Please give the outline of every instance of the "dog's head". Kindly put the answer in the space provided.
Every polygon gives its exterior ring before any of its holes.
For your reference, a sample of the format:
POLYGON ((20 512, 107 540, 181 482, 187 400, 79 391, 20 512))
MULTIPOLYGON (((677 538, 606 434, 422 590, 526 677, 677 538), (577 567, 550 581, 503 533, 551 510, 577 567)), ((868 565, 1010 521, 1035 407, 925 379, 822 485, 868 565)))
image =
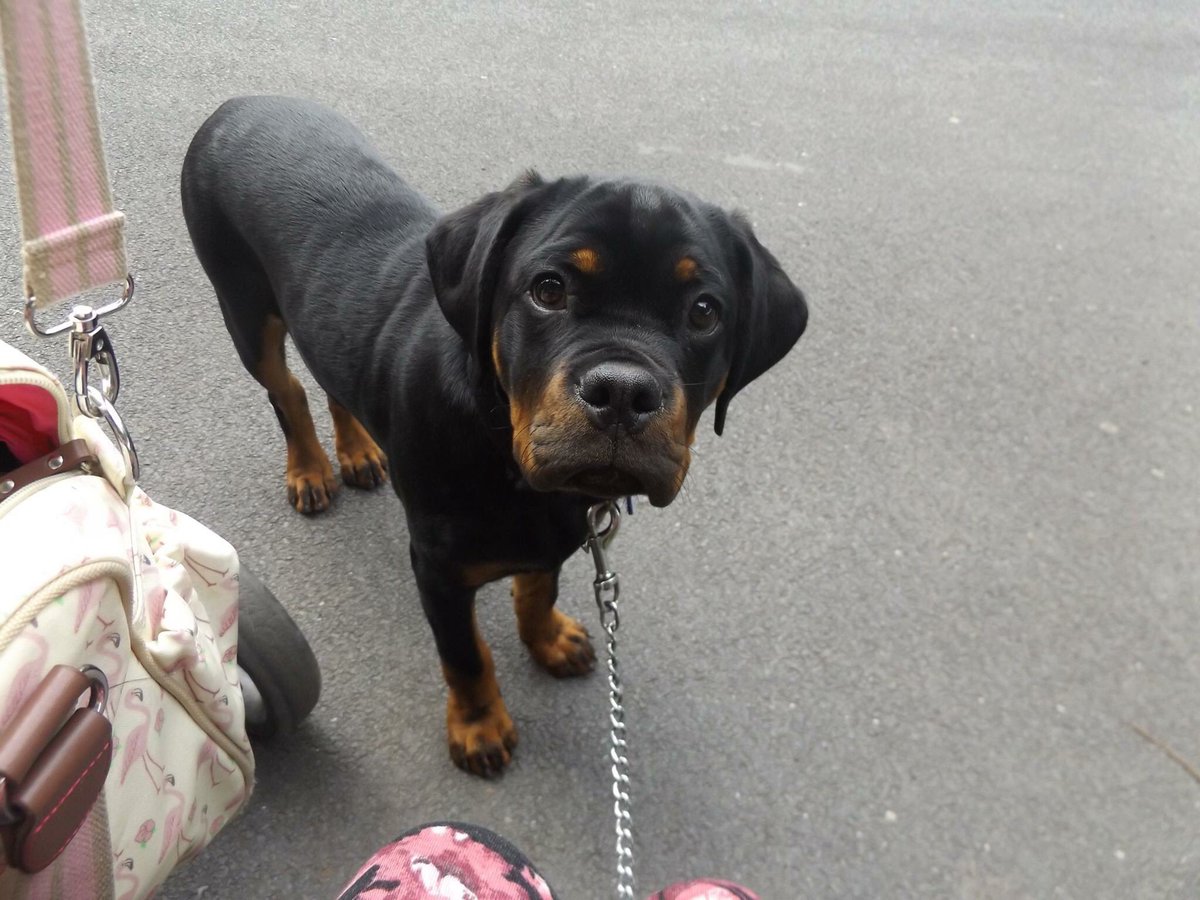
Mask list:
POLYGON ((677 495, 687 473, 696 425, 704 408, 716 401, 715 431, 721 434, 730 398, 782 358, 803 333, 807 319, 806 301, 743 219, 683 193, 662 186, 618 180, 564 179, 547 183, 533 173, 439 220, 426 240, 427 259, 437 299, 447 319, 465 341, 485 378, 493 378, 508 399, 515 460, 534 489, 574 491, 601 498, 644 493, 655 506, 665 506, 677 495))

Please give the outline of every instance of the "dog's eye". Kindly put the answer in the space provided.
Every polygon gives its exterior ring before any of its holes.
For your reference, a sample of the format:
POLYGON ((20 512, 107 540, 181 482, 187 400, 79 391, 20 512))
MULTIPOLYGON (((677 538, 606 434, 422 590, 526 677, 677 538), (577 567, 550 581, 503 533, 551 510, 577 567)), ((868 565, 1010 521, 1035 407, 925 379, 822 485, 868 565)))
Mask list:
POLYGON ((566 288, 563 282, 558 276, 551 274, 539 275, 534 281, 531 290, 532 298, 536 304, 548 310, 561 310, 566 306, 567 298, 566 288))
POLYGON ((707 297, 701 297, 694 302, 689 311, 688 319, 689 327, 695 332, 705 334, 712 332, 716 327, 720 319, 719 308, 715 301, 707 297))

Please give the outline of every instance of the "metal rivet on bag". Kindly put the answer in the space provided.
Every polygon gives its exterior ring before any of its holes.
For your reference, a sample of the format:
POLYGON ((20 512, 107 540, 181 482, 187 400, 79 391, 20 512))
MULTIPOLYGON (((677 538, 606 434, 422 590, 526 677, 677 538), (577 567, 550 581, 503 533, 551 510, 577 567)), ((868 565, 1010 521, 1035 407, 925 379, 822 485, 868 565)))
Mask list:
POLYGON ((0 483, 0 495, 8 494, 15 488, 15 481, 8 479, 0 483))
POLYGON ((57 455, 48 460, 48 467, 52 470, 56 470, 62 467, 64 461, 62 455, 57 455))

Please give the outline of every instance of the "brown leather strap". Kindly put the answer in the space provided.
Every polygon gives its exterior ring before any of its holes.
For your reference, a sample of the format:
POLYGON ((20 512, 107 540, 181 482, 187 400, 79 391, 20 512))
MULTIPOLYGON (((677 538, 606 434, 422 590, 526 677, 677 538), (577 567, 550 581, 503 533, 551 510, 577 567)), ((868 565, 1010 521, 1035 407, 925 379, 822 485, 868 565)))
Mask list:
POLYGON ((80 696, 91 689, 91 681, 77 669, 61 665, 54 667, 24 701, 0 736, 0 845, 10 864, 29 873, 44 869, 63 850, 87 816, 104 784, 111 760, 112 748, 111 723, 93 708, 75 709, 80 696))
POLYGON ((30 462, 11 472, 0 475, 0 504, 10 498, 19 490, 41 479, 80 468, 86 469, 97 465, 97 459, 83 439, 76 439, 65 444, 54 451, 30 462))
POLYGON ((23 819, 16 827, 12 863, 25 872, 33 873, 45 868, 63 851, 83 823, 105 783, 111 762, 112 750, 111 724, 103 715, 89 708, 78 709, 45 749, 12 802, 23 814, 23 819))
POLYGON ((10 795, 19 788, 35 762, 75 709, 81 696, 89 691, 90 681, 79 669, 61 665, 53 668, 24 700, 0 736, 0 774, 10 795))

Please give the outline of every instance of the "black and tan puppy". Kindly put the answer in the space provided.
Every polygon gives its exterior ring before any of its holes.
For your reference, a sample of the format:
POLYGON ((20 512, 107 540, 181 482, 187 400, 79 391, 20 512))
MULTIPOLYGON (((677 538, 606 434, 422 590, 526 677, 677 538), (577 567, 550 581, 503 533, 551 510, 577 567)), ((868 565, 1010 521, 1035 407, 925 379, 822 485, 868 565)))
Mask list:
POLYGON ((718 434, 731 397, 784 356, 806 328, 806 301, 743 220, 685 193, 643 182, 579 177, 546 181, 533 173, 444 217, 393 172, 352 125, 317 104, 286 98, 250 97, 224 103, 196 133, 182 169, 183 208, 195 250, 216 291, 229 330, 246 369, 266 388, 287 440, 286 482, 289 501, 304 514, 324 510, 337 486, 332 468, 318 441, 304 391, 284 361, 286 333, 329 398, 342 481, 370 488, 390 477, 407 513, 412 567, 449 688, 447 717, 451 758, 461 767, 486 776, 503 770, 517 739, 473 612, 475 592, 482 584, 511 575, 519 633, 535 660, 556 676, 590 671, 595 657, 584 627, 555 609, 559 567, 585 540, 585 509, 597 499, 644 493, 655 506, 670 504, 684 482, 700 412, 715 401, 718 434))

